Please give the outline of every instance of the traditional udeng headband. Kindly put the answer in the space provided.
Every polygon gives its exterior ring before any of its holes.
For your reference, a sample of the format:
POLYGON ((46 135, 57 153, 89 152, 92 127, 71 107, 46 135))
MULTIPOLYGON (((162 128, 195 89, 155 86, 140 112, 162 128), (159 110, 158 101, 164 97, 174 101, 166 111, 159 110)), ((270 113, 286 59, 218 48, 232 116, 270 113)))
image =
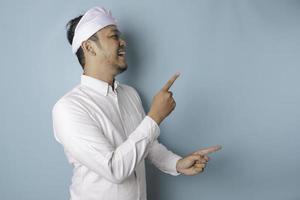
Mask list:
POLYGON ((116 20, 112 15, 110 10, 106 10, 105 8, 101 7, 94 7, 92 8, 86 12, 80 20, 75 29, 72 44, 72 50, 75 55, 77 51, 80 47, 82 43, 83 42, 89 38, 95 33, 101 29, 109 25, 117 25, 117 21, 116 20))

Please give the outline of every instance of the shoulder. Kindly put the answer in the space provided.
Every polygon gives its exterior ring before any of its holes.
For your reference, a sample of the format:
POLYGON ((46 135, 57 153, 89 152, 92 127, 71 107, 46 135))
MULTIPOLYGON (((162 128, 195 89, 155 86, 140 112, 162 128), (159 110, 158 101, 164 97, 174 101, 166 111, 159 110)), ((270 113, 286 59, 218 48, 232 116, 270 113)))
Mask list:
POLYGON ((80 86, 81 85, 78 85, 58 99, 58 101, 53 105, 52 112, 53 114, 57 113, 68 112, 72 113, 73 112, 77 112, 83 110, 83 106, 81 104, 81 100, 84 96, 84 93, 81 91, 80 86))
POLYGON ((123 90, 129 92, 133 92, 137 93, 137 92, 135 88, 126 84, 120 83, 119 82, 119 87, 123 90))
POLYGON ((141 98, 137 90, 133 87, 125 84, 121 84, 120 89, 121 87, 122 92, 124 92, 124 96, 125 95, 132 100, 132 103, 133 101, 135 105, 137 105, 140 110, 143 110, 143 106, 141 98))
POLYGON ((124 90, 124 92, 139 98, 139 95, 137 91, 134 87, 124 84, 119 84, 119 88, 120 87, 123 92, 124 90))

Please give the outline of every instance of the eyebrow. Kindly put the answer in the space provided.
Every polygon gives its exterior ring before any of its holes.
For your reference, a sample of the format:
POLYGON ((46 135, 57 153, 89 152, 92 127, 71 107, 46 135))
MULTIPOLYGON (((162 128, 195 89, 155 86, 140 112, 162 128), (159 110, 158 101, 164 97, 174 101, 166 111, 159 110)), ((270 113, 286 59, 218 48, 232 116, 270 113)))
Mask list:
POLYGON ((122 34, 121 33, 118 29, 114 29, 109 32, 117 32, 118 34, 122 34))

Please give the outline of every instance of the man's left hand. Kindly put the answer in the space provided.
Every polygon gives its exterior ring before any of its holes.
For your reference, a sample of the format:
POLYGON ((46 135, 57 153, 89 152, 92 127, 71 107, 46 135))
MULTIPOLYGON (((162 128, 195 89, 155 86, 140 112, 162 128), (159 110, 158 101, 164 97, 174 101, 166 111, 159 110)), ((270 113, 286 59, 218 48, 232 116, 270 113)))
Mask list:
POLYGON ((195 175, 204 171, 204 167, 205 168, 208 161, 209 161, 209 157, 206 155, 215 152, 221 149, 222 148, 221 145, 217 145, 217 146, 208 147, 208 148, 201 149, 177 161, 176 168, 177 172, 181 173, 185 175, 195 175))

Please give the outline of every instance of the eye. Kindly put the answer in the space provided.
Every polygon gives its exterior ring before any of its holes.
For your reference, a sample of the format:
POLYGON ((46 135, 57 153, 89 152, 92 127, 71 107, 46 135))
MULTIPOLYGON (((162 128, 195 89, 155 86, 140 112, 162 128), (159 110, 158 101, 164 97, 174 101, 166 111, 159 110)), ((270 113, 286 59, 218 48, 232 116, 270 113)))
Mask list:
POLYGON ((119 39, 119 35, 117 34, 115 34, 110 37, 114 39, 119 39))

